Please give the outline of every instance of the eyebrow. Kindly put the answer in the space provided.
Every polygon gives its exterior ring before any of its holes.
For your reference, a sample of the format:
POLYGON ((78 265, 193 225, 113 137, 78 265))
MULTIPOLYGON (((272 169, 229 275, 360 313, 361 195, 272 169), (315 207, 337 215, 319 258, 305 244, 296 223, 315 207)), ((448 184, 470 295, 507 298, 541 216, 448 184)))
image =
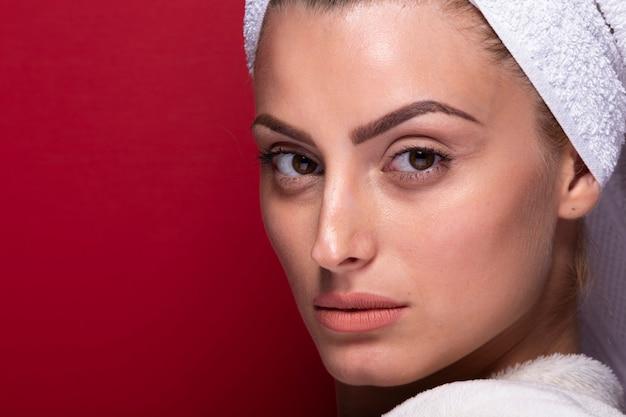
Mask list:
MULTIPOLYGON (((482 125, 482 123, 470 114, 446 104, 431 100, 425 100, 412 103, 388 113, 374 121, 359 127, 353 130, 350 135, 351 140, 354 145, 360 144, 383 133, 412 118, 430 113, 440 113, 461 118, 482 125)), ((257 116, 254 120, 251 127, 257 125, 263 125, 276 132, 290 137, 298 141, 314 146, 314 142, 311 135, 303 131, 277 119, 269 114, 264 113, 257 116)))

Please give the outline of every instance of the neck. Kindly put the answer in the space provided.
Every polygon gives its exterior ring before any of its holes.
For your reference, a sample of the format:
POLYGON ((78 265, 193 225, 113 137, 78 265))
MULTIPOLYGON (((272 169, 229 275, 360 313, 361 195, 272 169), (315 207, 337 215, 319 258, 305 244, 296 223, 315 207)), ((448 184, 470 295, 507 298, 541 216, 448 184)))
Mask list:
MULTIPOLYGON (((435 373, 424 378, 404 385, 388 387, 368 386, 351 386, 335 380, 336 403, 338 417, 379 417, 399 404, 421 392, 446 383, 465 380, 487 378, 493 373, 515 364, 553 353, 579 353, 578 327, 576 317, 577 301, 571 287, 573 279, 567 267, 562 266, 572 259, 573 253, 570 244, 561 244, 557 241, 552 266, 544 295, 528 313, 507 329, 489 342, 456 362, 435 373)), ((570 225, 564 225, 563 242, 572 242, 574 230, 570 225)))

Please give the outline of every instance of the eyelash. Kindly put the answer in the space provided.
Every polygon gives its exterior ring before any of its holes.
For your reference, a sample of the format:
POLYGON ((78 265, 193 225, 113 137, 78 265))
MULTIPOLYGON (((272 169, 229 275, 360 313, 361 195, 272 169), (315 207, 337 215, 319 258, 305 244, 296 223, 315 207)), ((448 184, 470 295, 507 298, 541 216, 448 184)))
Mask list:
POLYGON ((417 151, 424 152, 428 154, 433 154, 438 158, 432 167, 425 170, 418 170, 409 172, 405 171, 395 171, 400 180, 405 182, 428 181, 424 178, 437 174, 433 172, 447 168, 449 164, 453 159, 451 155, 443 151, 437 150, 428 146, 405 145, 405 146, 395 153, 389 158, 389 162, 393 161, 399 156, 412 151, 417 151))
POLYGON ((271 151, 263 150, 259 152, 259 159, 262 165, 268 166, 272 167, 274 157, 281 154, 289 154, 305 156, 309 159, 314 160, 307 155, 285 149, 279 148, 277 150, 271 151))
MULTIPOLYGON (((447 164, 453 160, 452 156, 444 151, 440 151, 428 146, 424 146, 406 145, 388 159, 390 162, 402 154, 412 151, 418 151, 433 154, 440 159, 431 167, 425 170, 409 172, 403 171, 396 171, 401 181, 408 182, 413 182, 432 175, 432 171, 447 167, 447 164)), ((289 154, 303 156, 313 161, 317 164, 314 159, 305 154, 278 147, 275 151, 263 150, 259 152, 258 158, 262 166, 270 166, 273 170, 273 160, 275 156, 283 154, 289 154)), ((302 177, 308 175, 299 175, 302 177)), ((323 169, 320 174, 324 172, 323 169)))

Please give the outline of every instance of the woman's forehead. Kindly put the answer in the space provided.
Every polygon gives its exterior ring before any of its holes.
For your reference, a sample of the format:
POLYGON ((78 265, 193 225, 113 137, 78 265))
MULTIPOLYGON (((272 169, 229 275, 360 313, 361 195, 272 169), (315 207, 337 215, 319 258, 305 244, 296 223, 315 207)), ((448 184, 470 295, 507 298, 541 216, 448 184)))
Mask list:
POLYGON ((482 120, 487 120, 492 107, 509 94, 506 90, 516 86, 507 80, 510 76, 491 60, 477 38, 460 29, 461 25, 452 19, 460 19, 431 4, 409 6, 392 2, 363 3, 353 7, 324 12, 314 11, 301 5, 291 5, 269 13, 261 42, 254 82, 258 111, 276 111, 307 107, 318 112, 328 111, 336 115, 348 116, 379 114, 381 109, 388 109, 416 100, 435 100, 455 105, 482 120))

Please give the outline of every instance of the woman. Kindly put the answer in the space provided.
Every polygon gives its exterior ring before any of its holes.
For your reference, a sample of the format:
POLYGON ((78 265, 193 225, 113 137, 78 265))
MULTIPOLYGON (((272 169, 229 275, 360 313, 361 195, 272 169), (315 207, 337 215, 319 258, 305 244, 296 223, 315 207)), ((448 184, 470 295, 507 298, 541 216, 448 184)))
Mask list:
POLYGON ((257 114, 252 127, 262 163, 260 189, 263 219, 268 237, 285 271, 301 315, 326 368, 336 381, 338 416, 529 416, 533 415, 621 416, 622 388, 609 366, 581 353, 577 310, 587 283, 584 220, 597 205, 615 167, 624 140, 626 97, 623 81, 626 76, 626 11, 621 0, 596 3, 591 0, 531 1, 447 0, 411 1, 251 0, 246 3, 245 35, 249 69, 253 75, 257 114))

